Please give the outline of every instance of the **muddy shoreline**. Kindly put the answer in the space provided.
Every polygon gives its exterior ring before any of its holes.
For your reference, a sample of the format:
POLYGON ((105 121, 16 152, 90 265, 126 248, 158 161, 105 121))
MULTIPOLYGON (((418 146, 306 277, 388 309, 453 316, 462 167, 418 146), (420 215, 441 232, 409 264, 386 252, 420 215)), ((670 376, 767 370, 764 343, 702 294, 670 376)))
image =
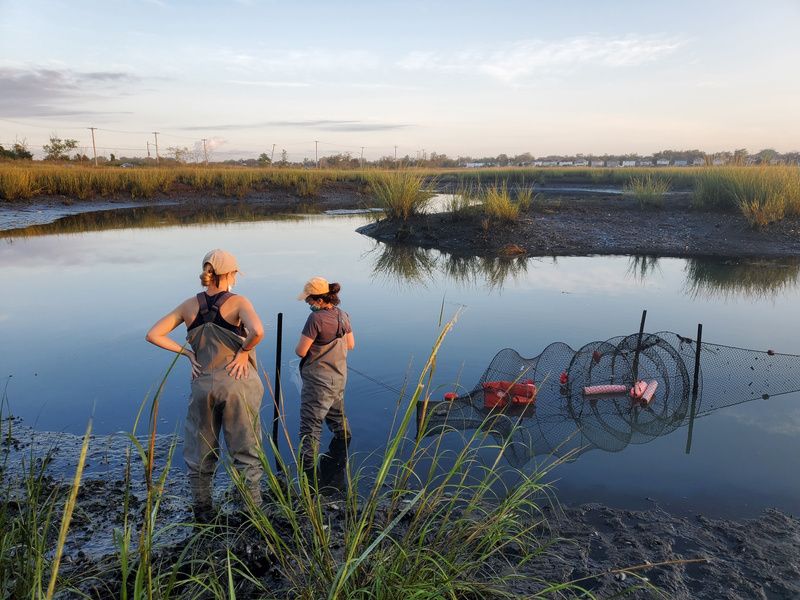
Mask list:
MULTIPOLYGON (((646 511, 621 510, 595 504, 575 506, 544 505, 545 524, 539 527, 538 538, 550 547, 532 563, 515 568, 513 546, 494 564, 485 566, 508 574, 508 591, 525 596, 542 590, 542 581, 561 582, 581 580, 580 585, 602 599, 639 585, 651 585, 663 594, 659 596, 651 588, 635 592, 632 597, 771 599, 797 598, 800 594, 800 518, 775 510, 767 510, 755 519, 715 519, 702 516, 680 517, 658 508, 646 511), (617 571, 638 567, 626 574, 617 571)), ((62 568, 65 575, 96 573, 94 594, 114 588, 114 581, 103 580, 103 565, 114 558, 113 532, 123 523, 125 449, 129 444, 126 434, 92 437, 87 470, 81 489, 62 568)), ((22 458, 47 456, 52 485, 66 491, 80 448, 81 438, 70 434, 35 431, 16 421, 12 443, 4 439, 1 452, 8 455, 10 465, 22 465, 22 458)), ((186 523, 190 518, 188 485, 183 471, 174 466, 167 481, 169 492, 163 499, 157 525, 170 533, 159 538, 158 556, 169 563, 198 531, 186 523)), ((264 577, 274 579, 276 593, 281 584, 255 534, 242 536, 240 530, 229 542, 243 546, 264 577)), ((144 495, 143 474, 134 457, 129 517, 138 529, 141 522, 144 495)), ((224 479, 218 481, 214 493, 225 523, 236 522, 236 503, 224 479)), ((343 505, 334 499, 324 508, 331 527, 332 544, 343 535, 343 505)), ((162 468, 174 438, 159 436, 156 447, 158 469, 162 468)), ((4 476, 11 481, 21 472, 13 467, 4 476)), ((218 537, 213 551, 222 551, 218 537)))
POLYGON ((462 218, 449 214, 423 215, 404 222, 385 219, 359 228, 360 233, 386 243, 397 243, 441 250, 456 255, 526 255, 531 256, 638 255, 687 258, 704 257, 731 258, 782 258, 800 256, 800 218, 787 218, 760 231, 752 229, 740 214, 733 212, 692 210, 688 194, 676 195, 667 200, 664 207, 643 209, 631 198, 595 194, 563 196, 541 200, 515 222, 486 224, 480 215, 468 215, 462 218))

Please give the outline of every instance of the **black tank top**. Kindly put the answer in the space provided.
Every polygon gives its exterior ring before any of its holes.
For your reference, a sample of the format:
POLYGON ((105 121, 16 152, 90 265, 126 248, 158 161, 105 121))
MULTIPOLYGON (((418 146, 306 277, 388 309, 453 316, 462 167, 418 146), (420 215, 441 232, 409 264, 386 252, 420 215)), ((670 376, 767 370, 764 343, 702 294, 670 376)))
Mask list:
POLYGON ((220 313, 220 309, 225 302, 235 294, 225 291, 212 296, 204 292, 197 294, 197 298, 199 305, 199 310, 197 316, 187 328, 187 332, 205 323, 213 323, 242 337, 246 337, 247 334, 243 325, 234 325, 225 320, 220 313))

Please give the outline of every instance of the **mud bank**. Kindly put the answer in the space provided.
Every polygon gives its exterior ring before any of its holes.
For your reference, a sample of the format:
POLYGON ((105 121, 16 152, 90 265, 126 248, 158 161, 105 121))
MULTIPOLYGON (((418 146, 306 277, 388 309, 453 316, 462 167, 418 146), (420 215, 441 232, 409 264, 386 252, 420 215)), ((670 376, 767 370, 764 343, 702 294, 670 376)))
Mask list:
POLYGON ((664 207, 642 209, 634 199, 593 194, 566 196, 541 200, 515 222, 506 224, 487 224, 481 215, 460 217, 449 214, 422 215, 406 222, 383 220, 358 228, 360 233, 386 243, 398 243, 442 250, 455 255, 495 255, 507 253, 534 256, 592 255, 648 255, 668 257, 779 258, 800 255, 800 218, 791 217, 760 230, 753 230, 739 213, 731 212, 692 210, 689 204, 689 194, 674 195, 665 201, 664 207))
MULTIPOLYGON (((800 519, 771 509, 754 519, 742 520, 709 519, 703 516, 679 517, 662 510, 631 511, 592 504, 572 507, 544 506, 546 524, 539 529, 539 538, 550 546, 536 561, 517 567, 513 544, 495 564, 484 566, 507 575, 507 592, 524 596, 541 591, 542 581, 563 582, 580 580, 580 585, 601 599, 642 585, 631 597, 770 599, 797 598, 800 594, 800 519)), ((126 450, 131 446, 126 433, 92 438, 86 474, 79 495, 62 570, 64 576, 85 582, 79 587, 91 597, 102 597, 119 589, 109 565, 115 561, 114 530, 122 528, 124 513, 126 450)), ((265 579, 278 598, 284 584, 264 543, 254 531, 243 530, 236 513, 237 503, 224 477, 218 480, 214 498, 222 508, 216 527, 211 530, 187 524, 190 519, 187 484, 180 468, 172 468, 158 517, 158 561, 168 566, 190 545, 207 556, 220 552, 222 565, 227 546, 246 560, 253 575, 265 579)), ((48 484, 65 493, 80 449, 80 438, 68 434, 34 431, 15 421, 12 436, 5 436, 1 447, 9 468, 4 475, 7 483, 16 481, 31 461, 47 460, 48 484)), ((142 520, 144 493, 143 474, 135 454, 132 458, 128 517, 137 532, 142 520)), ((343 543, 344 503, 334 499, 325 504, 332 544, 343 543)), ((164 435, 156 440, 157 470, 163 469, 176 438, 164 435)), ((273 512, 267 497, 264 511, 273 512)))

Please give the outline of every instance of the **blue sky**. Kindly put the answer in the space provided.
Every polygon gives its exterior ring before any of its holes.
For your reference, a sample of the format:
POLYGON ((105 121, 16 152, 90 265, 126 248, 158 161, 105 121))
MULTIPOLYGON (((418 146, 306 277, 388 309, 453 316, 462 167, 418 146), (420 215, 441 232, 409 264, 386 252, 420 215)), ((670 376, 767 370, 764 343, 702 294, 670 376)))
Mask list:
POLYGON ((368 156, 415 154, 422 149, 456 155, 650 152, 665 148, 800 150, 800 1, 609 2, 281 2, 250 0, 219 2, 181 2, 169 0, 25 1, 0 0, 0 145, 22 137, 37 151, 52 132, 90 146, 88 126, 96 126, 100 153, 144 154, 151 131, 160 131, 159 146, 194 146, 200 138, 208 138, 216 158, 248 156, 285 148, 293 159, 314 155, 314 140, 319 140, 319 154, 347 151, 368 156))

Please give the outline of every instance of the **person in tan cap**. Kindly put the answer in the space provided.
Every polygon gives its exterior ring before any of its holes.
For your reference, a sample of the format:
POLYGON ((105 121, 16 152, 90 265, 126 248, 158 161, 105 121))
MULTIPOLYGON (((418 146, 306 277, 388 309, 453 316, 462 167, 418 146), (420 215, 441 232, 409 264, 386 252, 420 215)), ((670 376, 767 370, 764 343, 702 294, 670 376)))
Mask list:
POLYGON ((347 377, 347 353, 354 348, 355 342, 349 315, 339 308, 340 301, 338 294, 341 288, 338 283, 330 283, 322 277, 312 277, 305 285, 297 299, 306 302, 311 310, 301 334, 295 352, 301 358, 300 371, 302 382, 300 416, 300 444, 301 466, 307 473, 314 468, 319 446, 323 420, 334 435, 334 441, 346 444, 351 436, 344 410, 344 394, 347 377))
POLYGON ((193 497, 195 517, 202 522, 211 516, 211 486, 219 449, 219 433, 222 428, 226 445, 252 499, 257 504, 261 503, 260 484, 262 469, 260 458, 261 434, 259 412, 264 389, 256 368, 255 346, 264 338, 263 326, 250 301, 246 297, 230 292, 240 271, 234 255, 216 248, 205 255, 202 262, 201 285, 207 289, 186 300, 152 326, 145 339, 160 347, 187 357, 191 367, 191 396, 186 423, 184 451, 193 497), (186 324, 188 348, 172 340, 168 334, 182 324, 186 324))

